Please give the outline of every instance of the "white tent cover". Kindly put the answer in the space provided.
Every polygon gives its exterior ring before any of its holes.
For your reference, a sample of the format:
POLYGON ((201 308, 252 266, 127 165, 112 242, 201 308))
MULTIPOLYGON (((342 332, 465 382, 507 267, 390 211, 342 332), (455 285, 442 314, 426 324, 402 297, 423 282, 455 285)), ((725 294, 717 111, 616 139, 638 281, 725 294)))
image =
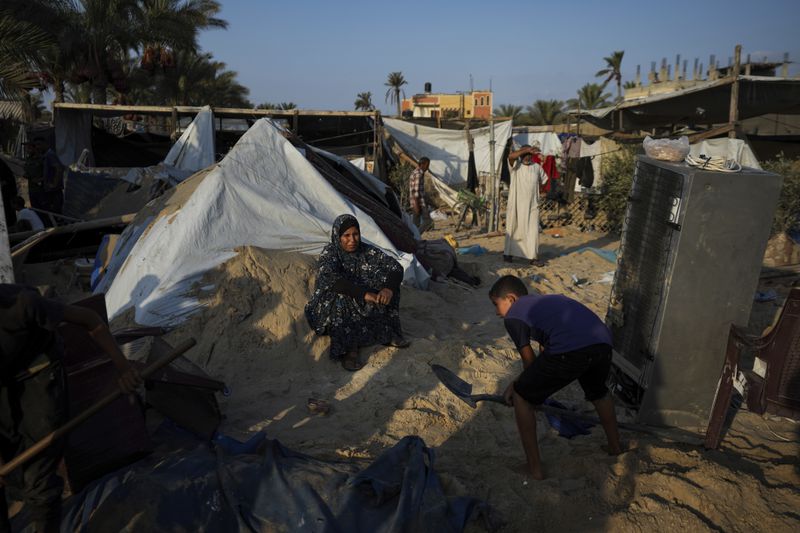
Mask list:
POLYGON ((172 147, 163 161, 165 166, 192 173, 199 171, 213 164, 215 160, 215 139, 214 116, 210 106, 204 106, 197 114, 191 123, 172 147))
MULTIPOLYGON (((448 130, 428 127, 397 119, 384 118, 384 123, 387 129, 400 145, 416 159, 426 156, 431 160, 429 172, 436 178, 448 186, 457 188, 466 184, 468 176, 469 147, 464 130, 448 130)), ((474 140, 474 152, 477 172, 491 172, 490 155, 490 127, 469 130, 474 140)), ((500 172, 503 149, 512 133, 512 121, 495 122, 495 171, 500 172)))
POLYGON ((236 246, 250 245, 268 249, 291 250, 317 254, 330 240, 330 229, 335 218, 342 213, 352 213, 359 219, 364 240, 377 246, 398 259, 405 268, 405 282, 425 288, 429 277, 413 255, 399 252, 371 218, 333 188, 268 119, 261 119, 245 134, 223 160, 206 175, 185 203, 174 214, 139 221, 126 229, 116 248, 106 275, 95 291, 105 293, 109 316, 113 317, 134 306, 136 322, 145 325, 175 325, 199 309, 201 304, 192 293, 192 286, 209 270, 235 255, 236 246))
POLYGON ((761 170, 761 166, 750 147, 744 140, 739 139, 721 138, 716 139, 704 140, 698 143, 690 145, 690 155, 697 157, 702 154, 707 156, 718 157, 735 161, 744 167, 748 167, 761 170))

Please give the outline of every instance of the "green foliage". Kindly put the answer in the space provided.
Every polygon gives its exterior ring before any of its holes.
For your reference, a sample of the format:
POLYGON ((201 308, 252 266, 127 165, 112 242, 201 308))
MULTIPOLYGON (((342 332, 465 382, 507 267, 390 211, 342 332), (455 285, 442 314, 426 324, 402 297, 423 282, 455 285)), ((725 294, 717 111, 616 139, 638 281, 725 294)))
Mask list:
POLYGON ((598 207, 606 214, 609 224, 609 232, 620 232, 623 224, 635 168, 635 156, 636 150, 634 146, 622 146, 620 150, 603 156, 602 169, 603 183, 601 187, 601 194, 598 200, 598 207))
POLYGON ((391 72, 387 77, 387 81, 383 84, 388 87, 385 97, 386 102, 395 103, 397 107, 397 115, 401 116, 401 92, 404 98, 405 94, 402 87, 408 83, 404 78, 402 72, 391 72))
POLYGON ((772 234, 800 230, 800 158, 794 159, 785 158, 782 153, 777 159, 768 161, 763 164, 764 169, 784 176, 784 182, 772 225, 772 234))
POLYGON ((365 92, 358 93, 358 94, 354 103, 355 110, 369 111, 373 111, 375 108, 373 103, 371 99, 373 94, 369 91, 365 92))
POLYGON ((611 105, 611 101, 607 100, 611 97, 610 93, 603 93, 604 87, 594 83, 587 83, 578 90, 578 98, 568 100, 566 105, 572 109, 580 108, 583 109, 596 109, 611 105))
POLYGON ((510 104, 503 104, 493 110, 494 115, 498 117, 511 117, 516 123, 516 119, 521 115, 523 111, 523 107, 521 106, 510 104))
POLYGON ((282 102, 278 103, 264 102, 256 106, 256 109, 279 110, 288 110, 297 109, 297 105, 292 102, 282 102))
POLYGON ((399 199, 401 206, 406 206, 408 203, 408 180, 415 167, 407 162, 404 161, 399 164, 392 167, 389 173, 388 179, 389 185, 393 188, 399 199))
POLYGON ((543 100, 539 99, 534 102, 532 106, 528 106, 527 110, 533 125, 550 125, 562 123, 565 117, 563 113, 564 107, 564 102, 559 100, 543 100))

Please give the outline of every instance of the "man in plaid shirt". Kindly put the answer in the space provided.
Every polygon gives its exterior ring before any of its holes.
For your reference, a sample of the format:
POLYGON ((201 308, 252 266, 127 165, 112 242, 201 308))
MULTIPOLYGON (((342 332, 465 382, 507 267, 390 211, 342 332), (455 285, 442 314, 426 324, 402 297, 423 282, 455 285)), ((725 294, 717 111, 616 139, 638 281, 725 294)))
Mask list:
POLYGON ((432 221, 429 215, 424 195, 424 176, 430 165, 430 160, 426 157, 422 157, 418 163, 418 167, 414 170, 409 179, 409 201, 411 209, 413 213, 413 222, 417 227, 421 233, 432 227, 432 221))

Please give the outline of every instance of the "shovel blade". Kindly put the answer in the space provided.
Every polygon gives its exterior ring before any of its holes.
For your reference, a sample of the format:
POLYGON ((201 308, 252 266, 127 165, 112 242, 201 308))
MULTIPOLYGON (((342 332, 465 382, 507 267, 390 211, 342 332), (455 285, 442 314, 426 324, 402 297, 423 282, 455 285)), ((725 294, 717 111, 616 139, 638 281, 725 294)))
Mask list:
POLYGON ((474 408, 477 406, 471 395, 472 389, 472 385, 458 377, 455 373, 440 365, 434 364, 430 366, 442 384, 450 391, 469 405, 474 408))

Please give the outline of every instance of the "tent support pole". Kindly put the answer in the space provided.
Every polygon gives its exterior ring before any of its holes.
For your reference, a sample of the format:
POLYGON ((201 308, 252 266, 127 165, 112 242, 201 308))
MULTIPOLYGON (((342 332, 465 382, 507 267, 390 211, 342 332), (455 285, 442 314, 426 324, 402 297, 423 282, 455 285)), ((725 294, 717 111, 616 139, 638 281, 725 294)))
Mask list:
POLYGON ((491 202, 492 209, 489 224, 489 232, 495 232, 499 226, 499 184, 497 179, 495 161, 495 137, 494 118, 493 111, 490 110, 489 124, 490 130, 490 138, 489 142, 490 148, 490 167, 491 189, 491 202))
POLYGON ((14 283, 14 273, 9 241, 7 223, 4 213, 4 207, 2 194, 0 191, 0 283, 14 283))
POLYGON ((742 46, 738 43, 735 48, 735 52, 733 70, 732 74, 733 78, 733 82, 731 86, 731 93, 729 119, 729 125, 731 128, 727 136, 732 139, 736 138, 735 126, 738 120, 739 112, 738 108, 739 92, 739 80, 738 80, 741 64, 741 54, 742 46))

